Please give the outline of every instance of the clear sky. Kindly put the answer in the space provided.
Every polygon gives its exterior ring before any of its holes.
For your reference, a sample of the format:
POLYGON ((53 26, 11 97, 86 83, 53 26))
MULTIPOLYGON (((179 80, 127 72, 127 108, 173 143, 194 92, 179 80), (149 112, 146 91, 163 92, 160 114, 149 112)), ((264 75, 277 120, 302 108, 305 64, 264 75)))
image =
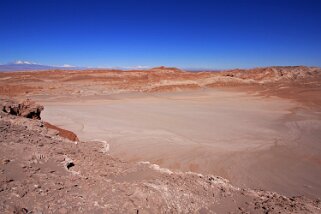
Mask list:
POLYGON ((274 65, 298 65, 321 66, 321 0, 234 0, 212 1, 198 0, 191 1, 187 0, 117 0, 113 1, 81 0, 0 0, 0 63, 5 63, 17 60, 26 60, 49 65, 59 65, 68 64, 80 66, 107 67, 157 66, 161 65, 188 68, 209 68, 216 69, 241 67, 243 68, 274 65))

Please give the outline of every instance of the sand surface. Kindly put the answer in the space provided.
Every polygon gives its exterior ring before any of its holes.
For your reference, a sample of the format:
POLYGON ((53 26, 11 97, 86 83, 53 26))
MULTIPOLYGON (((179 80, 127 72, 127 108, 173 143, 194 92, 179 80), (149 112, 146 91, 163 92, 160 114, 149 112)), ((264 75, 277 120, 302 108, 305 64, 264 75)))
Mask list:
POLYGON ((266 98, 255 96, 240 92, 226 91, 213 89, 188 92, 165 93, 159 94, 137 94, 115 95, 74 99, 58 99, 36 98, 40 103, 44 104, 45 110, 42 114, 42 119, 58 126, 75 132, 82 141, 98 140, 105 141, 109 144, 109 153, 124 160, 131 161, 149 161, 174 170, 189 171, 218 175, 228 179, 234 184, 240 187, 260 188, 281 193, 287 195, 304 195, 310 197, 321 197, 321 114, 293 101, 274 97, 266 98))

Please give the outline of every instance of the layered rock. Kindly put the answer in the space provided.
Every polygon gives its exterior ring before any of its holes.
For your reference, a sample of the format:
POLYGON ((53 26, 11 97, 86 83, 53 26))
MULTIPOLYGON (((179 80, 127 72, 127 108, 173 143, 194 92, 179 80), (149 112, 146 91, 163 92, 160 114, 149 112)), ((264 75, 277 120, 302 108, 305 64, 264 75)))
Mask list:
POLYGON ((26 95, 30 96, 34 95, 75 96, 108 95, 113 93, 132 92, 151 92, 174 91, 208 88, 220 86, 229 86, 256 85, 261 86, 265 84, 274 84, 274 87, 283 86, 287 86, 295 84, 306 87, 315 86, 320 87, 321 77, 321 68, 317 67, 293 66, 285 66, 269 67, 250 69, 240 69, 228 70, 219 72, 215 71, 211 72, 207 71, 188 72, 175 68, 170 68, 162 66, 146 70, 127 70, 129 71, 107 69, 74 71, 66 70, 30 72, 8 73, 0 73, 0 94, 13 96, 26 95))

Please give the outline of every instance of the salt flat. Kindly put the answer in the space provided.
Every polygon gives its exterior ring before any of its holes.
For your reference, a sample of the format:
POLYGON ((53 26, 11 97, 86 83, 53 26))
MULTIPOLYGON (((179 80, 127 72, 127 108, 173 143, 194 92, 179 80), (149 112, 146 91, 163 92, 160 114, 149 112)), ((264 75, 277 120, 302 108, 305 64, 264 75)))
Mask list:
POLYGON ((42 115, 43 119, 58 126, 74 131, 82 141, 99 140, 106 140, 110 146, 109 153, 124 160, 131 161, 149 161, 174 170, 189 171, 218 175, 228 179, 234 184, 240 187, 260 188, 288 195, 303 195, 313 197, 321 197, 321 160, 320 156, 321 148, 321 114, 309 110, 294 101, 273 97, 269 98, 251 95, 241 92, 212 89, 187 92, 178 92, 154 94, 144 93, 139 93, 70 99, 52 99, 38 98, 38 101, 45 105, 45 110, 42 115))

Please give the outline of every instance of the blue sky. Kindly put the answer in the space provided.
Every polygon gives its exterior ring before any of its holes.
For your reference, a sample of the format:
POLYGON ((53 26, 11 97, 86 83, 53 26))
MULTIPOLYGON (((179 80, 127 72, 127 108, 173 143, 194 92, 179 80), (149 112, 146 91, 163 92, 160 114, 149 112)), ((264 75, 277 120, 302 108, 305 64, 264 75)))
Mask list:
POLYGON ((234 68, 238 67, 243 68, 276 65, 298 65, 321 66, 321 0, 277 0, 238 0, 211 1, 199 0, 192 1, 172 0, 150 1, 130 0, 107 1, 83 0, 23 0, 19 1, 11 0, 0 0, 0 63, 5 63, 17 60, 26 60, 49 65, 59 65, 68 64, 80 66, 99 67, 116 67, 157 66, 161 65, 188 68, 207 68, 211 69, 234 68))

